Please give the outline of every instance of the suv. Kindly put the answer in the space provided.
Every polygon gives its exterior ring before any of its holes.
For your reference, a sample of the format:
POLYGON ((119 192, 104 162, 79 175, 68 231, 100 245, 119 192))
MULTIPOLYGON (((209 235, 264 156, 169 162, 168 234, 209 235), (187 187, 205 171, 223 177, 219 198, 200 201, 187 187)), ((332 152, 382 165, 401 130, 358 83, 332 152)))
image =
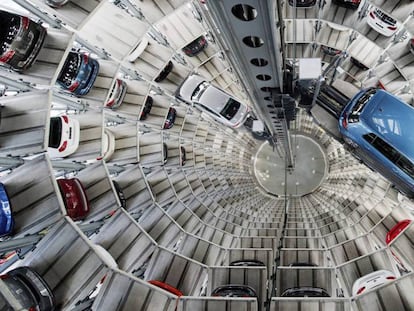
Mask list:
POLYGON ((32 64, 40 51, 47 33, 46 29, 42 25, 31 20, 27 17, 0 10, 0 63, 2 63, 16 71, 22 71, 29 68, 32 64))

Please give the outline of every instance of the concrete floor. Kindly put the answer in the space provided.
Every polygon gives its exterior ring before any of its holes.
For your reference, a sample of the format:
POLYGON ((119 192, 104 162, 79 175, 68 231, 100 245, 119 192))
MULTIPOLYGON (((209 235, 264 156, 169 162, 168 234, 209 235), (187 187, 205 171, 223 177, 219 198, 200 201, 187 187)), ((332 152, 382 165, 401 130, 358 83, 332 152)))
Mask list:
POLYGON ((302 135, 294 135, 291 139, 294 156, 294 168, 290 170, 285 174, 285 164, 284 159, 279 156, 275 150, 266 142, 260 147, 255 157, 254 164, 254 173, 260 185, 268 192, 275 195, 282 196, 285 194, 285 175, 286 175, 286 195, 301 196, 310 193, 316 190, 324 180, 327 174, 328 165, 325 153, 320 145, 310 137, 302 135))

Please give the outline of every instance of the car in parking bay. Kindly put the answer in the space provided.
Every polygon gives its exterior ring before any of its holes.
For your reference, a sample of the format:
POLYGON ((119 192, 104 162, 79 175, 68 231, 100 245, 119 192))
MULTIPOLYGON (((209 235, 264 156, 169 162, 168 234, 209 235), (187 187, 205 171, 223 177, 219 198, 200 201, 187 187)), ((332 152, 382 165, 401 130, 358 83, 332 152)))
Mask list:
POLYGON ((212 291, 211 296, 216 297, 240 297, 247 298, 252 297, 257 298, 257 295, 255 290, 251 287, 246 285, 233 284, 229 284, 227 285, 223 285, 216 288, 212 291))
POLYGON ((32 268, 27 266, 23 266, 14 269, 0 276, 0 310, 26 310, 51 311, 55 310, 55 298, 53 293, 46 281, 32 268))
POLYGON ((312 7, 316 4, 316 0, 290 0, 288 1, 290 6, 294 6, 302 8, 307 8, 312 7))
POLYGON ((61 158, 66 157, 74 153, 77 149, 79 145, 80 135, 80 126, 79 121, 67 115, 63 115, 59 116, 50 118, 49 133, 48 149, 48 153, 51 158, 61 158))
POLYGON ((157 280, 150 280, 149 283, 160 288, 169 292, 179 297, 183 296, 184 295, 183 292, 167 283, 157 280))
POLYGON ((0 201, 1 205, 0 212, 0 237, 4 236, 9 235, 12 233, 14 225, 14 219, 12 214, 11 205, 7 191, 5 185, 2 183, 0 183, 0 201))
POLYGON ((107 128, 104 128, 102 140, 102 153, 101 151, 102 156, 98 157, 98 160, 102 160, 109 161, 115 151, 115 136, 113 132, 107 128))
POLYGON ((192 74, 186 78, 177 90, 175 96, 189 104, 193 104, 202 111, 205 112, 219 122, 231 127, 236 128, 240 127, 245 122, 249 115, 250 110, 248 106, 242 103, 234 97, 208 82, 202 77, 196 74, 192 74))
POLYGON ((176 109, 172 107, 170 107, 167 114, 166 118, 164 122, 163 129, 170 129, 174 125, 177 113, 176 109))
POLYGON ((169 61, 165 66, 154 80, 156 82, 160 82, 166 79, 169 74, 172 70, 173 69, 173 65, 172 61, 169 61))
POLYGON ((321 45, 320 47, 322 52, 326 55, 332 56, 339 55, 342 51, 338 49, 325 45, 321 45))
POLYGON ((122 103, 126 95, 127 87, 127 85, 125 81, 121 79, 115 78, 110 88, 110 90, 106 101, 104 105, 107 108, 114 109, 119 107, 122 103))
POLYGON ((333 0, 333 4, 334 2, 336 5, 352 9, 357 10, 361 2, 361 0, 333 0))
POLYGON ((166 143, 163 143, 162 146, 163 160, 163 164, 166 164, 168 159, 168 147, 166 143))
POLYGON ((414 38, 411 38, 409 41, 409 48, 410 52, 414 54, 414 38))
POLYGON ((120 202, 121 203, 121 207, 125 209, 126 207, 126 203, 127 201, 124 193, 121 187, 117 181, 113 180, 112 179, 113 184, 120 202))
POLYGON ((387 232, 385 241, 387 245, 389 244, 396 238, 411 224, 412 220, 408 219, 405 219, 400 221, 387 232))
POLYGON ((265 264, 261 261, 254 259, 247 260, 243 259, 244 260, 237 260, 230 263, 230 266, 242 267, 249 266, 265 266, 265 264))
POLYGON ((399 25, 398 21, 379 8, 373 7, 369 12, 367 18, 367 22, 370 27, 382 35, 388 37, 392 36, 397 30, 399 25))
POLYGON ((186 55, 191 57, 194 56, 195 56, 204 50, 208 46, 208 42, 205 36, 203 35, 200 36, 182 48, 182 50, 186 55))
POLYGON ((352 289, 352 294, 353 296, 362 294, 363 293, 395 280, 396 276, 391 272, 387 270, 377 270, 361 277, 356 280, 353 284, 352 289))
POLYGON ((50 6, 54 8, 59 8, 63 6, 70 1, 68 0, 45 0, 45 3, 50 6))
POLYGON ((184 146, 180 146, 180 165, 183 166, 185 165, 186 161, 186 148, 185 150, 184 146))
POLYGON ((70 51, 58 76, 57 82, 61 87, 64 90, 76 95, 84 95, 88 93, 92 87, 98 75, 99 69, 99 64, 97 60, 91 57, 89 53, 72 50, 70 51))
POLYGON ((324 288, 316 287, 303 286, 301 287, 297 287, 289 288, 283 291, 283 292, 280 297, 330 297, 330 294, 324 288))
POLYGON ((87 216, 90 211, 89 201, 87 197, 86 192, 81 182, 78 178, 71 178, 69 179, 63 178, 59 179, 56 179, 64 202, 64 203, 68 216, 75 221, 82 220, 87 216))
POLYGON ((32 65, 41 49, 45 38, 47 34, 47 30, 40 23, 32 21, 28 17, 0 10, 0 63, 16 71, 23 71, 27 69, 32 65))
POLYGON ((153 98, 151 96, 147 96, 143 107, 140 116, 139 120, 145 120, 150 112, 153 104, 153 98))

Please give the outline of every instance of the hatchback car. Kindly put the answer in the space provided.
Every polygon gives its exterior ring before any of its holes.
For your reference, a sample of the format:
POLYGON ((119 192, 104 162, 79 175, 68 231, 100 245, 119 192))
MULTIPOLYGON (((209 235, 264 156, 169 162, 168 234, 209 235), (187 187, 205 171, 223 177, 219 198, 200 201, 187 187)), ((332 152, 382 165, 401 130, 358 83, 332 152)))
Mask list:
POLYGON ((45 3, 50 6, 54 8, 59 8, 63 6, 64 5, 70 1, 68 0, 45 0, 45 3))
POLYGON ((183 166, 185 165, 186 161, 186 148, 185 150, 184 146, 180 146, 180 165, 183 166))
POLYGON ((389 244, 398 236, 411 224, 412 220, 408 219, 404 219, 406 220, 399 221, 396 225, 392 227, 386 235, 386 239, 385 240, 387 245, 389 244))
POLYGON ((120 79, 115 79, 112 84, 106 101, 104 107, 114 109, 119 107, 122 103, 126 95, 127 87, 127 85, 125 81, 120 79))
POLYGON ((211 116, 216 120, 226 125, 234 128, 238 128, 245 122, 249 115, 250 110, 249 107, 237 100, 227 93, 211 84, 199 75, 190 75, 181 85, 176 92, 176 97, 190 104, 195 104, 197 107, 211 116))
POLYGON ((22 71, 27 69, 32 65, 40 51, 47 33, 46 29, 39 23, 33 21, 27 17, 0 10, 0 63, 2 63, 16 71, 22 71))
POLYGON ((165 129, 171 129, 174 124, 176 118, 177 112, 175 108, 171 107, 170 107, 165 120, 163 127, 165 129))
POLYGON ((90 57, 89 53, 76 51, 72 50, 74 51, 70 51, 58 76, 57 83, 65 90, 76 95, 84 95, 88 93, 92 87, 95 81, 99 71, 99 64, 97 60, 91 57, 90 57))
POLYGON ((185 46, 182 50, 186 55, 191 57, 194 56, 195 56, 201 52, 208 46, 208 42, 206 38, 202 35, 191 42, 185 46))
POLYGON ((352 296, 362 294, 362 293, 375 288, 392 281, 396 279, 395 275, 391 272, 387 270, 379 270, 368 274, 360 278, 355 281, 352 287, 352 296))
POLYGON ((169 61, 167 64, 158 75, 154 80, 156 82, 160 82, 166 79, 169 74, 172 70, 173 69, 173 65, 172 61, 169 61))
POLYGON ((393 18, 380 9, 375 7, 370 10, 370 11, 367 18, 367 22, 370 27, 382 35, 388 37, 392 36, 397 31, 398 25, 398 21, 393 18))
POLYGON ((59 158, 66 157, 74 153, 77 149, 79 145, 80 135, 80 128, 79 121, 66 115, 55 117, 51 117, 50 120, 49 132, 48 153, 51 158, 59 158))
POLYGON ((68 216, 75 221, 82 220, 86 217, 90 210, 90 207, 86 192, 80 180, 76 178, 72 178, 70 179, 57 179, 57 181, 64 203, 68 216))
POLYGON ((333 0, 333 4, 334 2, 336 5, 352 9, 357 10, 361 2, 361 0, 333 0))
POLYGON ((324 288, 314 287, 296 287, 294 288, 289 288, 284 291, 281 295, 281 297, 330 297, 329 293, 324 288))
POLYGON ((147 96, 146 100, 145 101, 144 105, 141 112, 139 120, 145 120, 150 112, 153 104, 153 98, 151 96, 147 96))
POLYGON ((312 7, 316 4, 316 0, 289 0, 289 4, 290 6, 294 6, 304 8, 312 7))
POLYGON ((218 297, 245 297, 243 298, 250 297, 257 297, 256 291, 251 287, 246 285, 238 285, 231 284, 227 285, 219 286, 212 291, 211 296, 218 297))
POLYGON ((0 299, 0 310, 29 310, 50 311, 55 310, 55 299, 53 293, 44 279, 33 269, 29 267, 19 267, 10 271, 6 274, 0 276, 1 281, 0 286, 0 299))
POLYGON ((150 280, 149 283, 153 285, 163 289, 179 297, 183 296, 184 295, 181 291, 174 287, 166 283, 156 280, 150 280))
POLYGON ((11 234, 14 226, 14 219, 12 214, 10 201, 4 184, 0 182, 0 201, 1 205, 0 212, 0 237, 5 236, 11 234))

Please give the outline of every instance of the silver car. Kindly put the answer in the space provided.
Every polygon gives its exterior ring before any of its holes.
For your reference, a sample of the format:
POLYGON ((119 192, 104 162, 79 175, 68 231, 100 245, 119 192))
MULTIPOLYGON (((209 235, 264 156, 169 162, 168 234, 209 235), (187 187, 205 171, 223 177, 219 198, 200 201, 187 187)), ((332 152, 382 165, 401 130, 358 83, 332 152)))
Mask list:
POLYGON ((176 92, 176 97, 190 104, 194 104, 203 111, 207 113, 220 122, 230 127, 237 128, 241 126, 247 118, 250 110, 248 106, 242 103, 227 93, 206 81, 203 77, 194 74, 191 75, 184 81, 176 92))

